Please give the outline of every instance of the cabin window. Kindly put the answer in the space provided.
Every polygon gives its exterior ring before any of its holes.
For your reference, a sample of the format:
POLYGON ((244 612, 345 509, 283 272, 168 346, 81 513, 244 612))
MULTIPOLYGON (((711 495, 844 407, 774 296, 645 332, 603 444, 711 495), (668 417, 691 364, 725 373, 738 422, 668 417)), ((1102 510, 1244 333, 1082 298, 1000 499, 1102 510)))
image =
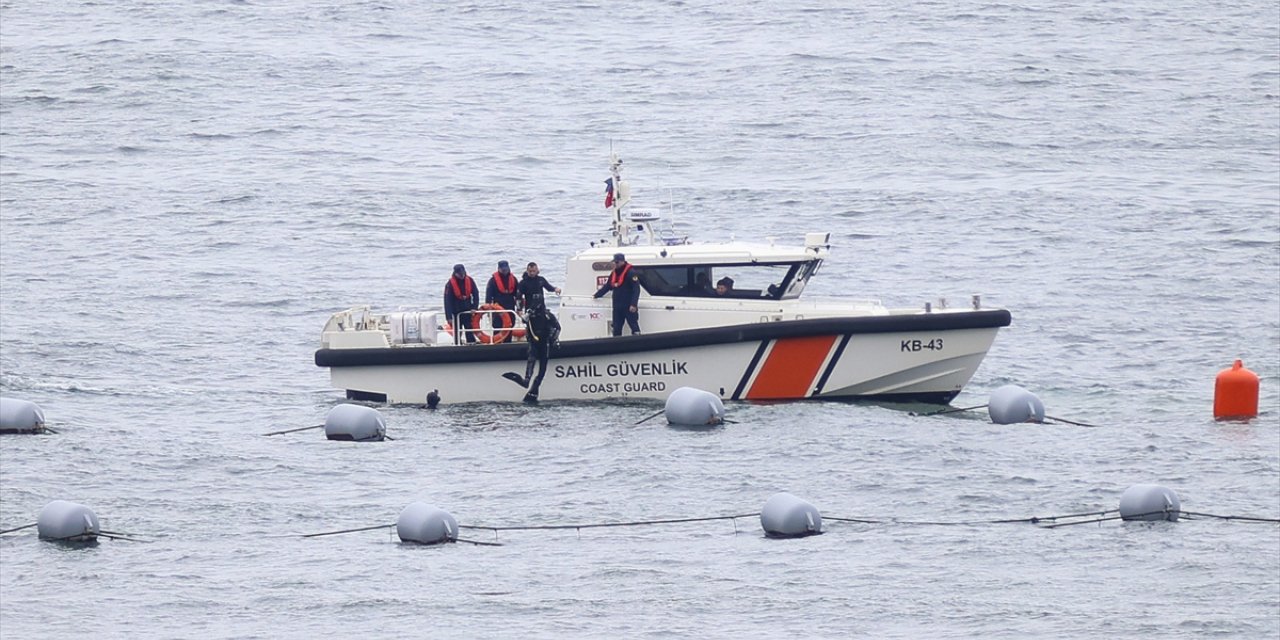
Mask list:
POLYGON ((641 285, 649 295, 659 297, 696 297, 719 298, 714 284, 726 276, 735 281, 732 290, 723 297, 741 299, 786 299, 798 297, 816 266, 816 261, 766 264, 757 263, 671 266, 636 266, 641 285))
POLYGON ((809 278, 814 275, 817 271, 821 261, 816 260, 801 264, 790 281, 782 297, 784 298, 793 298, 798 297, 803 290, 809 278))
POLYGON ((714 286, 711 279, 712 266, 663 266, 661 267, 636 267, 642 287, 652 296, 714 296, 714 286))

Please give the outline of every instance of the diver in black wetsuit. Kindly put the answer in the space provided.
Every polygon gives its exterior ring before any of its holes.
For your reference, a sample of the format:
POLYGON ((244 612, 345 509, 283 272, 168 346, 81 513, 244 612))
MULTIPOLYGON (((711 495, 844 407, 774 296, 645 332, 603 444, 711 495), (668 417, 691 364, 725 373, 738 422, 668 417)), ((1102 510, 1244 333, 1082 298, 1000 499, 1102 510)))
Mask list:
POLYGON ((506 372, 502 376, 528 389, 523 401, 530 404, 537 403, 540 384, 545 376, 551 347, 556 344, 562 327, 556 317, 546 308, 543 290, 560 293, 559 289, 552 286, 538 274, 538 266, 530 262, 519 286, 519 297, 524 306, 528 345, 528 352, 525 375, 521 376, 514 372, 506 372), (535 362, 539 368, 537 376, 533 377, 535 362))

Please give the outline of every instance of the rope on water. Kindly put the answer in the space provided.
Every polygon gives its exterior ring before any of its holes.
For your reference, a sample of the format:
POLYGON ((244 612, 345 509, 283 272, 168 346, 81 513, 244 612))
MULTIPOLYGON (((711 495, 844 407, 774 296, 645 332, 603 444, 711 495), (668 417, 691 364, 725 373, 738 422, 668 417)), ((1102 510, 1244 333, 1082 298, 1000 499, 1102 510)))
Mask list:
POLYGON ((31 524, 24 525, 17 527, 0 531, 0 535, 6 534, 33 527, 37 526, 38 523, 29 523, 31 524))
POLYGON ((114 540, 120 540, 133 542, 148 543, 152 542, 151 540, 147 540, 134 537, 130 534, 123 534, 105 531, 99 531, 99 536, 114 540))
POLYGON ((870 524, 920 525, 921 526, 967 526, 993 524, 1016 524, 1020 523, 1033 524, 1038 524, 1042 522, 1114 513, 1118 510, 1107 510, 1094 512, 1048 516, 1035 516, 1026 518, 980 520, 952 521, 925 521, 903 520, 894 518, 886 519, 854 518, 847 518, 828 516, 823 516, 824 520, 870 524))
POLYGON ((913 412, 909 412, 909 416, 927 416, 942 415, 980 409, 988 407, 988 404, 970 407, 946 409, 930 412, 923 413, 913 412))
POLYGON ((500 543, 496 542, 490 542, 467 539, 461 538, 460 537, 455 540, 455 542, 459 542, 471 544, 477 546, 504 546, 500 543))
POLYGON ((662 410, 636 422, 633 426, 637 426, 652 419, 664 414, 665 412, 665 408, 662 410))
POLYGON ((326 532, 307 534, 300 534, 299 537, 306 538, 318 537, 357 532, 373 530, 397 526, 394 524, 383 524, 381 525, 377 525, 365 527, 326 532))
MULTIPOLYGON (((905 520, 894 518, 866 518, 823 516, 823 520, 863 524, 918 526, 967 526, 1009 524, 1031 524, 1044 529, 1125 519, 1138 520, 1154 515, 1169 515, 1176 513, 1171 509, 1121 516, 1118 509, 1022 518, 950 521, 905 520)), ((458 524, 459 529, 491 531, 496 538, 498 533, 504 531, 538 531, 571 530, 579 532, 584 529, 609 528, 707 522, 728 520, 733 523, 735 535, 738 533, 737 519, 759 517, 758 512, 716 516, 593 523, 531 525, 478 525, 458 524)), ((1194 512, 1180 511, 1181 516, 1212 518, 1253 522, 1280 523, 1280 519, 1233 515, 1227 516, 1194 512)), ((395 527, 395 523, 300 535, 304 538, 320 537, 395 527)), ((499 543, 459 538, 455 541, 484 546, 503 546, 499 543)))
MULTIPOLYGON (((297 537, 308 538, 326 536, 367 531, 387 528, 389 536, 392 534, 390 528, 398 526, 395 524, 385 524, 366 527, 347 529, 327 532, 308 534, 301 534, 297 537)), ((454 540, 449 540, 445 542, 461 542, 479 546, 504 546, 499 543, 473 540, 461 538, 454 540)))
POLYGON ((1099 426, 1091 424, 1073 421, 1053 416, 1046 415, 1045 417, 1047 420, 1051 420, 1071 425, 1092 428, 1096 428, 1099 426))
POLYGON ((263 434, 265 436, 271 436, 284 434, 325 427, 324 423, 319 425, 315 425, 279 431, 263 434))
POLYGON ((591 523, 552 525, 516 525, 500 526, 478 525, 459 525, 459 528, 493 531, 544 530, 576 530, 598 528, 642 526, 714 521, 725 520, 734 520, 736 525, 736 519, 740 518, 757 517, 757 513, 721 516, 635 521, 600 523, 591 523))
POLYGON ((1280 518, 1266 518, 1250 516, 1224 515, 1220 515, 1196 512, 1182 511, 1181 514, 1186 516, 1201 517, 1228 520, 1237 520, 1249 522, 1276 523, 1280 523, 1280 518))

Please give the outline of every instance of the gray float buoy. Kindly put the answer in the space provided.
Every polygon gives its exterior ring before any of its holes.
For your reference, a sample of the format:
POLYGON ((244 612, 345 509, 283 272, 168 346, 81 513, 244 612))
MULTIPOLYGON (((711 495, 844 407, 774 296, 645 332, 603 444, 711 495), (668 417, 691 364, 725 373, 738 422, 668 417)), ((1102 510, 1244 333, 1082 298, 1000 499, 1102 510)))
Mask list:
POLYGON ((386 427, 384 419, 377 410, 365 406, 349 404, 341 404, 330 410, 326 417, 325 424, 325 433, 328 440, 360 441, 382 441, 385 437, 386 427))
POLYGON ((1137 484, 1126 489, 1120 498, 1119 511, 1123 520, 1154 521, 1167 520, 1173 522, 1178 520, 1180 509, 1180 500, 1175 492, 1165 487, 1152 484, 1137 484))
POLYGON ((457 541, 458 526, 455 518, 448 512, 423 502, 414 502, 405 507, 397 521, 397 533, 402 541, 424 544, 432 544, 457 541))
POLYGON ((780 538, 801 537, 820 534, 822 527, 822 517, 815 506, 791 494, 785 492, 776 494, 767 500, 762 509, 760 517, 762 527, 767 536, 780 538))
POLYGON ((665 409, 665 415, 670 425, 693 426, 718 425, 724 421, 725 409, 721 400, 716 394, 690 387, 680 387, 672 392, 666 400, 665 409))
POLYGON ((45 419, 42 410, 32 402, 10 398, 0 398, 0 433, 38 433, 45 430, 45 419))
POLYGON ((1038 397, 1025 389, 1016 385, 1005 385, 992 392, 988 405, 989 416, 994 424, 1009 424, 1029 422, 1043 422, 1045 416, 1044 405, 1038 397))
POLYGON ((44 507, 38 516, 37 527, 38 536, 43 539, 68 542, 86 542, 95 541, 100 531, 98 519, 92 510, 83 505, 61 500, 55 500, 44 507))

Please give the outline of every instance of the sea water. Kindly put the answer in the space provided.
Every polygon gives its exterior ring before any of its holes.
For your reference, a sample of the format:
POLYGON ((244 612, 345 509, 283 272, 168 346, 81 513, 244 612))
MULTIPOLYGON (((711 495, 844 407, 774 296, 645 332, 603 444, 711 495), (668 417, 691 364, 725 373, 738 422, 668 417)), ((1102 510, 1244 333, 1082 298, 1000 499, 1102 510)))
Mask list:
POLYGON ((1280 19, 1272 2, 911 3, 583 2, 4 2, 0 5, 0 393, 40 404, 57 435, 0 438, 0 528, 26 525, 55 498, 90 505, 106 529, 146 538, 75 549, 38 541, 31 529, 0 537, 0 636, 266 638, 433 636, 476 637, 1276 637, 1280 632, 1280 527, 1200 518, 1171 523, 917 525, 893 522, 988 521, 1114 509, 1127 486, 1156 482, 1177 491, 1185 511, 1280 518, 1280 19), (312 359, 328 314, 359 303, 387 310, 438 307, 452 263, 484 279, 499 259, 539 262, 552 284, 563 284, 565 257, 609 233, 603 194, 609 149, 620 153, 637 202, 657 206, 692 239, 801 241, 803 232, 832 232, 832 254, 808 294, 879 299, 892 306, 964 305, 973 293, 1014 315, 955 407, 983 405, 992 390, 1012 382, 1039 395, 1049 415, 1095 425, 992 425, 982 410, 922 418, 928 407, 818 402, 728 405, 732 425, 680 431, 645 418, 661 404, 636 402, 381 407, 394 442, 332 443, 314 430, 266 438, 262 433, 316 424, 343 398, 312 359), (462 536, 503 546, 408 547, 383 530, 304 539, 294 535, 389 524, 415 500, 446 508, 463 526, 531 526, 744 516, 676 525, 498 532, 464 528, 462 536), (1212 421, 1213 377, 1238 357, 1261 376, 1261 416, 1245 423, 1212 421), (755 514, 781 490, 813 503, 827 517, 824 536, 767 540, 755 514))

